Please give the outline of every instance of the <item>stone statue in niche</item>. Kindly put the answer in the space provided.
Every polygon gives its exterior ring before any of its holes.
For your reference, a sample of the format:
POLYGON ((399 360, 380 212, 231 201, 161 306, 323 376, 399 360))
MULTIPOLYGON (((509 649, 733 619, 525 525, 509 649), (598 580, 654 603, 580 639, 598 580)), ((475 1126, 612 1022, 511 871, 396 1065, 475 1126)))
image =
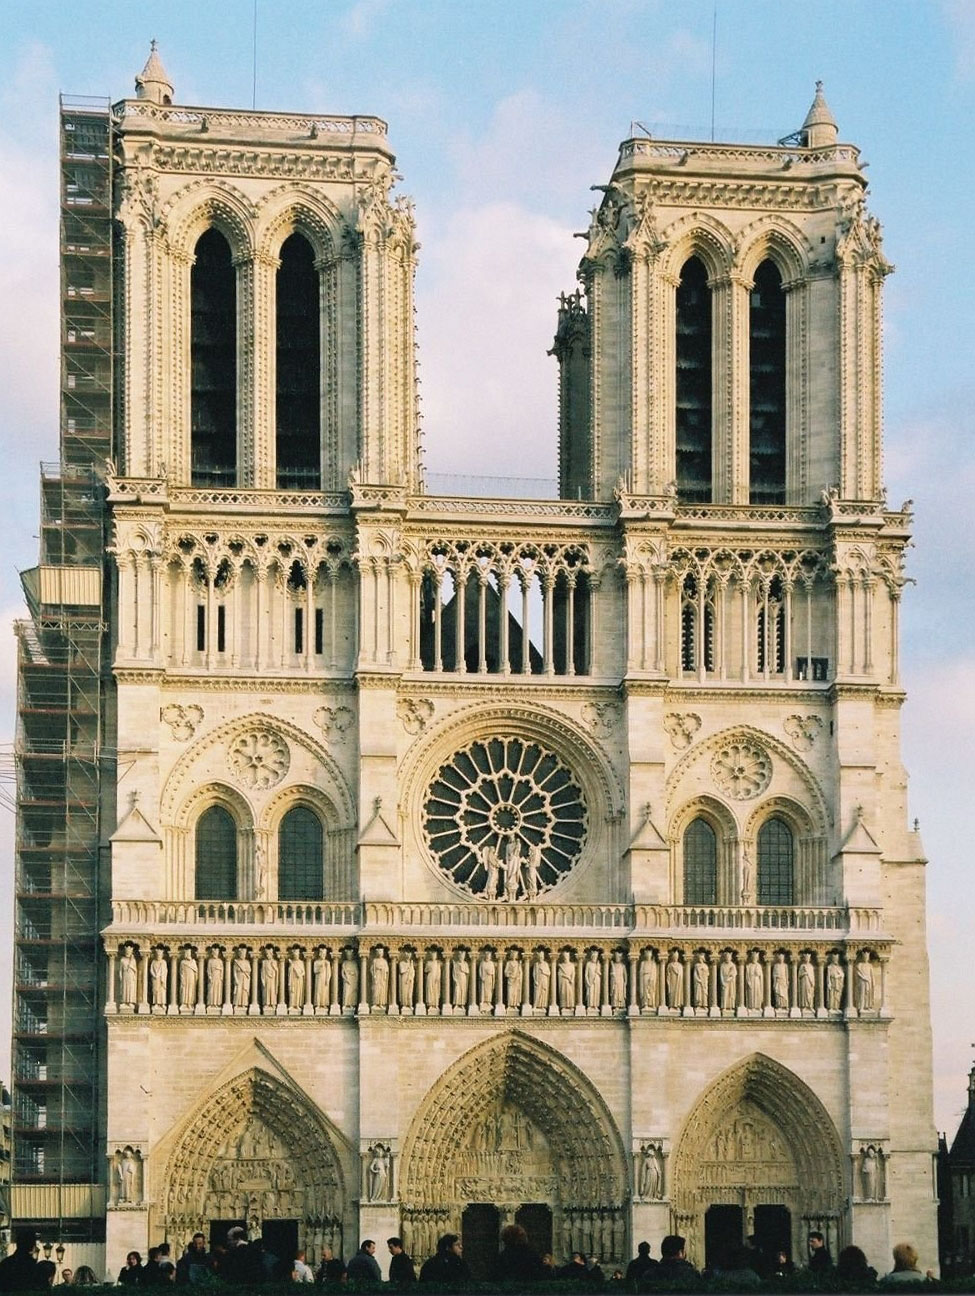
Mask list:
POLYGON ((164 955, 162 947, 156 947, 153 952, 153 956, 149 970, 150 994, 152 1008, 165 1008, 168 985, 168 965, 164 955))
POLYGON ((507 1006, 511 1009, 517 1009, 521 1001, 523 986, 523 970, 518 951, 510 950, 507 955, 503 969, 505 997, 507 1006))
POLYGON ((772 1007, 777 1010, 787 1010, 789 1006, 789 968, 786 962, 786 957, 784 951, 777 951, 771 970, 771 983, 772 1007))
POLYGON ((826 997, 826 1006, 829 1011, 838 1011, 842 1009, 842 1003, 845 986, 845 971, 839 960, 839 954, 834 951, 829 954, 825 973, 826 985, 825 989, 826 997))
POLYGON ((576 998, 575 989, 575 969, 569 950, 562 950, 557 967, 557 1000, 560 1011, 574 1011, 576 998))
POLYGON ((753 873, 751 860, 747 847, 742 851, 740 903, 744 906, 751 904, 752 898, 752 879, 753 873))
POLYGON ((223 998, 224 962, 218 947, 213 946, 210 950, 206 963, 206 1006, 212 1008, 217 1008, 221 1006, 223 998))
POLYGON ((538 842, 529 847, 523 868, 523 886, 526 899, 531 902, 537 899, 541 884, 542 848, 538 842))
POLYGON ((497 851, 493 845, 489 844, 482 849, 480 861, 486 873, 486 879, 483 891, 484 897, 489 900, 497 899, 500 867, 500 860, 497 851))
POLYGON ((132 944, 123 945, 119 966, 120 1001, 123 1006, 134 1007, 137 1000, 137 962, 132 944))
POLYGON ((346 949, 340 971, 342 991, 342 1010, 354 1010, 358 1002, 359 984, 359 967, 354 952, 350 949, 346 949))
POLYGON ((667 963, 665 973, 667 1005, 670 1009, 678 1009, 683 1007, 684 1001, 684 970, 678 950, 672 950, 667 963))
POLYGON ((196 1002, 198 979, 198 967, 196 958, 191 947, 185 947, 181 956, 179 964, 179 999, 181 1008, 193 1008, 196 1002))
POLYGON ((272 947, 267 947, 260 964, 260 977, 262 1000, 262 1004, 265 1011, 272 1011, 276 1007, 278 994, 279 964, 272 947))
POLYGON ((435 1009, 439 1006, 442 978, 442 966, 437 952, 434 948, 428 952, 424 965, 424 999, 428 1011, 435 1009))
POLYGON ((856 1006, 859 1011, 868 1011, 874 1009, 874 977, 871 956, 867 951, 863 951, 860 956, 855 966, 855 998, 856 1006))
POLYGON ((595 949, 591 949, 588 954, 584 970, 584 983, 585 1005, 587 1009, 597 1011, 600 1006, 602 973, 598 953, 595 949))
POLYGON ((882 1198, 880 1179, 880 1159, 878 1151, 874 1145, 869 1145, 862 1148, 860 1154, 859 1174, 861 1197, 863 1201, 876 1201, 882 1198))
POLYGON ((483 1011, 492 1005, 495 989, 497 968, 492 952, 489 947, 484 952, 478 964, 478 1002, 483 1011))
POLYGON ((453 1004, 455 1008, 464 1009, 467 1003, 470 978, 470 965, 467 960, 467 951, 462 949, 457 952, 451 963, 453 990, 453 1004))
POLYGON ((733 960, 731 951, 726 950, 722 953, 718 971, 719 983, 720 1004, 722 1011, 732 1011, 736 1008, 737 996, 737 968, 733 960))
POLYGON ((696 1009, 707 1009, 709 1002, 709 969, 705 954, 699 951, 695 959, 692 970, 692 1006, 696 1009))
POLYGON ((652 1143, 642 1145, 641 1152, 638 1191, 640 1197, 645 1200, 660 1200, 663 1195, 663 1162, 659 1145, 652 1143))
POLYGON ((375 1008, 386 1008, 388 1001, 390 966, 383 947, 377 947, 371 966, 371 1005, 375 1008))
POLYGON ((539 949, 536 953, 534 962, 532 966, 532 1000, 533 1008, 537 1011, 542 1011, 548 1006, 551 982, 551 968, 544 951, 539 949))
POLYGON ((812 1011, 815 1006, 815 969, 811 960, 811 954, 808 950, 801 954, 797 975, 797 989, 798 1007, 802 1010, 812 1011))
POLYGON ((764 1004, 764 973, 760 958, 760 952, 756 949, 752 949, 749 954, 745 969, 745 1006, 752 1011, 761 1011, 764 1004))
POLYGON ((504 900, 510 902, 517 902, 521 870, 521 855, 520 842, 516 834, 511 834, 505 843, 503 849, 504 871, 504 900))
POLYGON ((141 1156, 130 1146, 128 1145, 116 1152, 114 1169, 115 1173, 116 1199, 119 1204, 132 1205, 140 1203, 142 1199, 142 1173, 141 1156))
POLYGON ((300 948, 296 946, 292 949, 292 954, 288 962, 287 973, 287 983, 288 1005, 290 1009, 300 1009, 303 1005, 306 974, 305 964, 300 948))
POLYGON ((609 993, 610 1007, 616 1011, 625 1010, 627 994, 627 967, 623 959, 623 952, 617 949, 613 953, 609 968, 609 993))
POLYGON ((659 987, 657 963, 652 950, 643 950, 638 970, 638 985, 640 1005, 642 1010, 651 1010, 657 1008, 659 987))
POLYGON ((313 990, 313 1007, 318 1008, 327 1008, 329 1004, 329 997, 331 982, 332 970, 326 947, 319 946, 312 964, 313 990))
POLYGON ((266 852, 262 844, 257 844, 254 851, 255 863, 255 899, 260 900, 265 900, 269 898, 269 885, 266 852))
POLYGON ((382 1144, 375 1144, 369 1150, 368 1154, 369 1159, 367 1169, 367 1193, 369 1201, 383 1201, 388 1199, 389 1195, 391 1158, 390 1149, 382 1144))
POLYGON ((233 1006, 237 1009, 246 1009, 249 1003, 251 988, 251 962, 244 947, 237 947, 234 953, 231 981, 233 1006))
POLYGON ((415 978, 415 964, 412 952, 406 950, 398 961, 398 989, 399 1003, 401 1010, 412 1010, 414 1002, 415 978))

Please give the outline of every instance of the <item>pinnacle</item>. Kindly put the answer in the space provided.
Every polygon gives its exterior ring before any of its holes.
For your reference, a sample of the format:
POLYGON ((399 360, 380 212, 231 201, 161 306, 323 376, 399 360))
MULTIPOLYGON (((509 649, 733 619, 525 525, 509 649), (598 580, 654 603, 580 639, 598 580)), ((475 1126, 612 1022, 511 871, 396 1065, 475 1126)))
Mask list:
POLYGON ((160 57, 156 39, 152 39, 148 58, 142 71, 135 79, 137 97, 147 99, 163 104, 171 104, 173 96, 173 86, 160 57))

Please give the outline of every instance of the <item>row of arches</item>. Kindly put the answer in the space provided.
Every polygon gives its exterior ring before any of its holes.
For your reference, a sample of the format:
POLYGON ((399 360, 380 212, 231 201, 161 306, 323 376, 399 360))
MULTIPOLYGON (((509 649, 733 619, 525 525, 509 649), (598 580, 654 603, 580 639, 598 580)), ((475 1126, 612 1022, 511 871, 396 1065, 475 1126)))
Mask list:
MULTIPOLYGON (((782 274, 774 260, 768 257, 757 266, 749 295, 747 323, 749 421, 748 426, 748 502, 757 505, 785 504, 787 479, 787 335, 786 298, 782 274)), ((676 487, 680 503, 710 503, 714 501, 713 444, 715 355, 713 319, 715 311, 711 277, 702 259, 694 254, 683 265, 676 290, 675 377, 676 427, 676 487)))
POLYGON ((598 1247, 606 1260, 619 1261, 632 1251, 627 1233, 629 1203, 657 1200, 670 1206, 672 1226, 689 1236, 694 1260, 703 1262, 705 1216, 715 1203, 733 1201, 748 1208, 774 1201, 790 1216, 794 1230, 785 1249, 799 1248, 812 1219, 842 1229, 846 1176, 836 1124, 819 1097, 790 1069, 762 1053, 741 1058, 713 1079, 670 1138, 635 1139, 632 1154, 625 1149, 616 1119, 590 1077, 554 1048, 521 1032, 507 1032, 474 1046, 435 1080, 415 1110, 401 1149, 377 1142, 357 1156, 351 1144, 315 1103, 263 1056, 214 1092, 159 1144, 149 1163, 167 1237, 180 1243, 221 1213, 241 1214, 258 1230, 278 1214, 298 1216, 298 1244, 311 1248, 316 1233, 356 1229, 354 1198, 360 1182, 364 1201, 395 1206, 410 1250, 421 1260, 432 1251, 438 1233, 462 1230, 472 1200, 533 1203, 547 1210, 555 1251, 598 1247), (238 1172, 242 1157, 246 1164, 246 1185, 238 1172))
MULTIPOLYGON (((276 898, 283 901, 311 901, 325 899, 325 827, 317 811, 309 806, 299 804, 286 811, 279 823, 276 835, 276 898)), ((224 804, 211 804, 198 818, 195 828, 195 899, 234 900, 240 897, 241 858, 238 823, 224 804)), ((259 857, 256 863, 255 890, 265 898, 269 886, 268 861, 259 857)))
MULTIPOLYGON (((237 270, 229 241, 219 229, 211 225, 197 240, 190 280, 190 324, 191 382, 190 386, 191 484, 204 487, 223 487, 238 484, 238 333, 242 326, 238 306, 237 270)), ((322 401, 320 282, 313 247, 297 230, 283 241, 274 278, 276 486, 283 489, 320 489, 322 481, 321 449, 322 401)))

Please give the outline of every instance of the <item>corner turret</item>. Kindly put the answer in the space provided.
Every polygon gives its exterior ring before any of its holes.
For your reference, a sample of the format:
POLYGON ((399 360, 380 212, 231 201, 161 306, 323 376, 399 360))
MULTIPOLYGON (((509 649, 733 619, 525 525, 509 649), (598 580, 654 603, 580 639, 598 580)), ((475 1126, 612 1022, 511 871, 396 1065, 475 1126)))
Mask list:
POLYGON ((158 54, 157 42, 154 38, 151 43, 149 56, 142 72, 135 77, 136 97, 163 105, 170 105, 173 101, 173 86, 158 54))

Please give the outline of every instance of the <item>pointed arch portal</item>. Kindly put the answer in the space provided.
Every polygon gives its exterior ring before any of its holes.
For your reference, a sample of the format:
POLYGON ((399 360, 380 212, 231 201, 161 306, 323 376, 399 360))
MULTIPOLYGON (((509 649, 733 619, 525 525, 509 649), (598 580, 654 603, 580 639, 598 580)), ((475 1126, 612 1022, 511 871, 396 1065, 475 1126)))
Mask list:
POLYGON ((327 1243, 340 1255, 347 1196, 340 1159, 339 1138, 325 1118, 302 1093, 256 1067, 230 1080, 211 1095, 184 1127, 174 1143, 157 1196, 164 1202, 165 1234, 180 1250, 197 1229, 208 1235, 214 1222, 244 1222, 250 1234, 258 1236, 270 1220, 286 1220, 296 1224, 298 1243, 318 1255, 327 1243))
POLYGON ((687 1237, 692 1259, 697 1263, 721 1261, 720 1250, 742 1243, 749 1234, 762 1232, 763 1220, 790 1247, 793 1258, 802 1254, 802 1245, 809 1230, 822 1230, 834 1255, 844 1240, 842 1233, 846 1193, 841 1146, 834 1124, 822 1102, 799 1077, 766 1055, 756 1054, 722 1074, 699 1099, 686 1120, 674 1153, 672 1173, 672 1208, 674 1230, 687 1237), (736 1212, 734 1228, 728 1227, 732 1212, 736 1212))
POLYGON ((516 1032, 483 1042, 459 1059, 432 1088, 419 1108, 404 1147, 401 1181, 404 1238, 412 1255, 432 1254, 439 1234, 469 1228, 474 1206, 497 1206, 496 1226, 550 1217, 553 1249, 568 1256, 572 1250, 595 1251, 606 1261, 621 1261, 627 1249, 626 1227, 627 1175, 621 1138, 606 1103, 583 1073, 557 1051, 516 1032))

